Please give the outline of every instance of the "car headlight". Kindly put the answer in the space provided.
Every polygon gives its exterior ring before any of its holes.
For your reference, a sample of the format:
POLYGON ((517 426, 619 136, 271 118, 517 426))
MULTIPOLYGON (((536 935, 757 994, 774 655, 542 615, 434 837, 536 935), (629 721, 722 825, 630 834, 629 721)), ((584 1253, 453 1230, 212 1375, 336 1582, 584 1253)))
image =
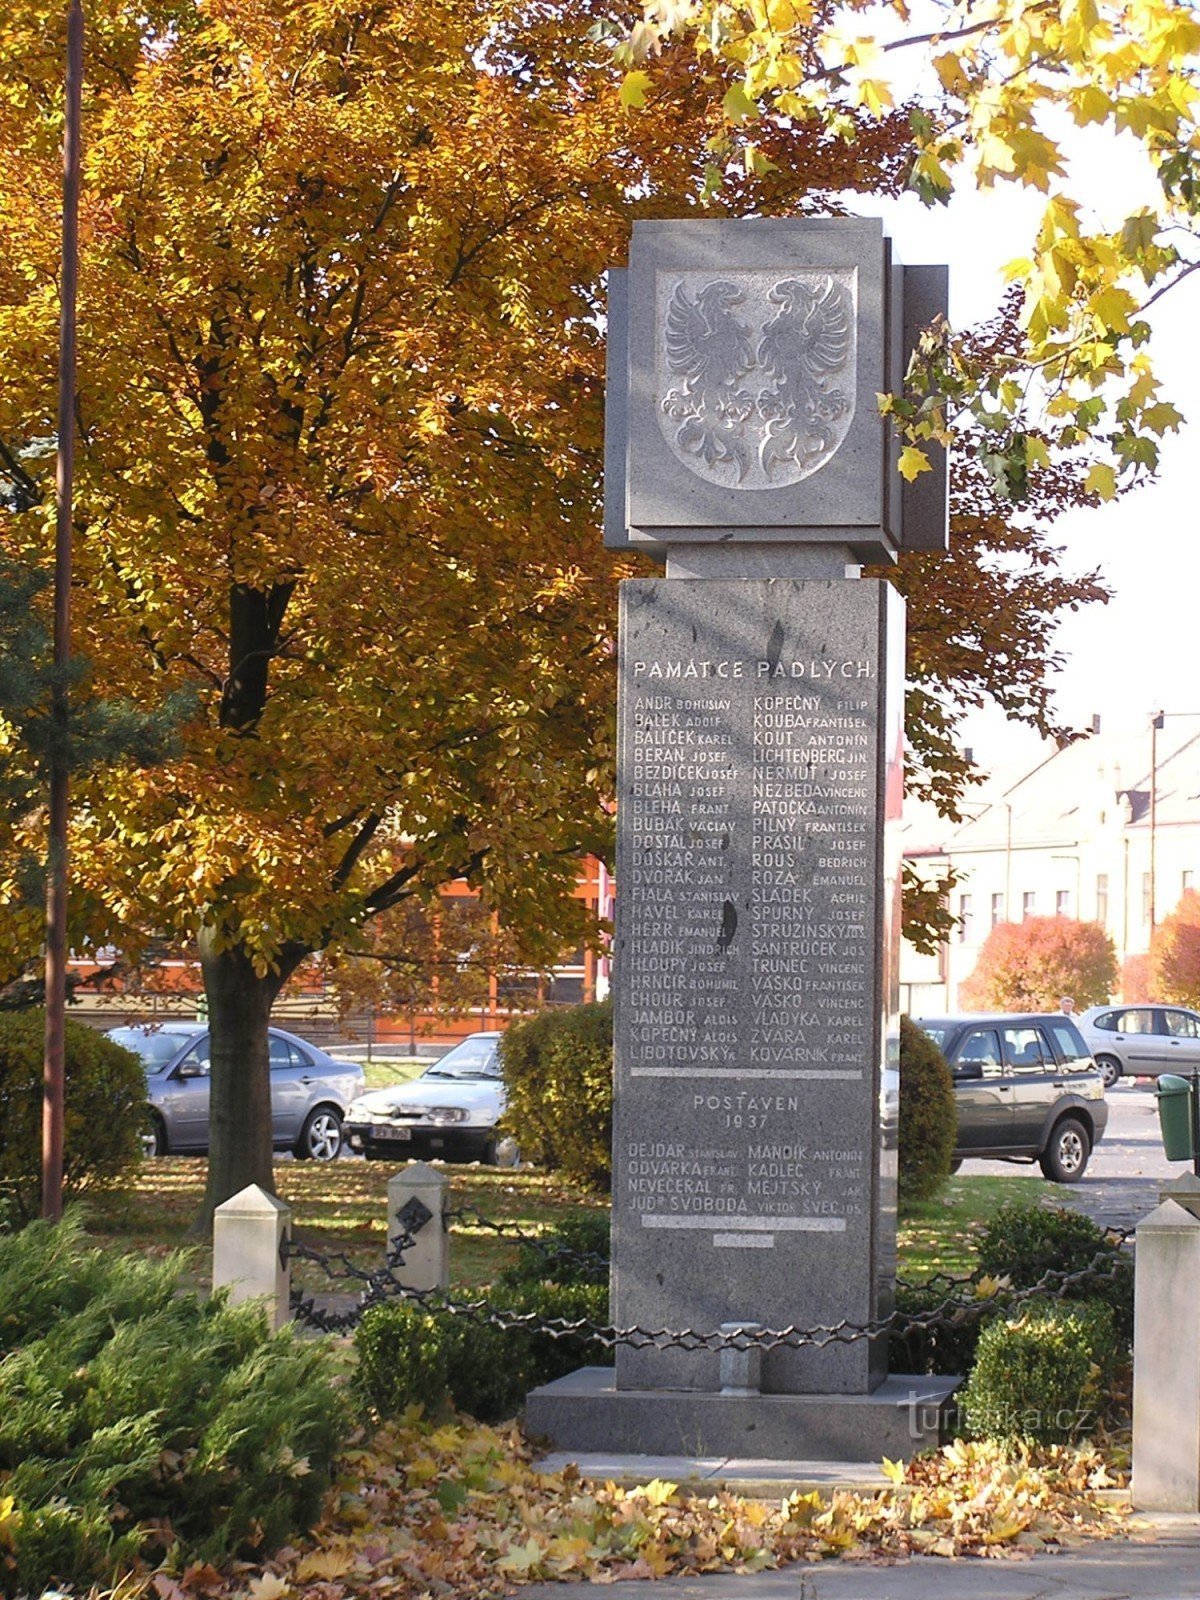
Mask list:
POLYGON ((443 1124, 460 1123, 467 1120, 468 1114, 466 1110, 460 1107, 429 1107, 427 1114, 430 1121, 443 1124))

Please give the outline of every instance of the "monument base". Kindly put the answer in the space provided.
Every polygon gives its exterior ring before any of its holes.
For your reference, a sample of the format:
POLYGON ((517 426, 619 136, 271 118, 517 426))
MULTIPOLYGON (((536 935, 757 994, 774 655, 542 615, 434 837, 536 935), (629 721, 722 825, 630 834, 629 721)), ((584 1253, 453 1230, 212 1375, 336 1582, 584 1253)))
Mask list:
POLYGON ((670 1456, 738 1457, 755 1459, 854 1462, 906 1459, 939 1443, 958 1377, 891 1375, 870 1394, 838 1395, 731 1394, 663 1389, 617 1390, 612 1368, 586 1367, 531 1392, 526 1402, 525 1429, 532 1436, 549 1439, 558 1450, 670 1456))

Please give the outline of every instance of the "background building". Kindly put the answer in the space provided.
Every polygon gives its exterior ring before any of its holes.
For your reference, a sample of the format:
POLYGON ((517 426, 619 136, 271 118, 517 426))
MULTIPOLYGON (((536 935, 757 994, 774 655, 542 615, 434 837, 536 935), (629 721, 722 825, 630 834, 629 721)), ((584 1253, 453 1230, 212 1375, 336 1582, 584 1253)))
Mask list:
POLYGON ((973 971, 987 934, 1000 922, 1055 915, 1100 923, 1113 940, 1119 963, 1148 952, 1153 927, 1175 908, 1184 889, 1200 887, 1200 715, 1168 715, 1136 736, 1109 736, 1099 731, 1056 750, 1028 771, 989 778, 964 802, 965 820, 956 826, 926 807, 916 807, 904 826, 904 855, 923 876, 934 877, 950 865, 960 877, 949 899, 958 927, 935 956, 921 956, 906 940, 901 959, 901 1007, 915 1015, 957 1010, 960 985, 973 971))

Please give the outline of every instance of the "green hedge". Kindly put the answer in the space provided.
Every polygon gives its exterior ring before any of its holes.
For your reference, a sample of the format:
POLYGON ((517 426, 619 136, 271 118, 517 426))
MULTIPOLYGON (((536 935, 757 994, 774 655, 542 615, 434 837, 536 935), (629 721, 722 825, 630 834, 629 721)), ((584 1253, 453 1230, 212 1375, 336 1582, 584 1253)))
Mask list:
POLYGON ((1121 1357, 1122 1341, 1116 1330, 1111 1308, 1099 1300, 1070 1303, 1032 1302, 991 1323, 981 1334, 975 1366, 960 1399, 966 1428, 972 1437, 1046 1444, 1066 1442, 1090 1433, 1107 1413, 1113 1376, 1121 1357))
POLYGON ((613 1035, 611 999, 597 1003, 546 1011, 510 1027, 501 1040, 500 1059, 506 1087, 507 1107, 502 1126, 516 1138, 524 1155, 582 1187, 607 1192, 611 1179, 613 1035))
MULTIPOLYGON (((118 1184, 141 1159, 141 1137, 146 1127, 147 1092, 144 1069, 137 1056, 82 1023, 69 1019, 66 1024, 64 1189, 68 1197, 118 1184)), ((36 1215, 40 1209, 42 1092, 45 1018, 41 1009, 0 1013, 0 1102, 5 1110, 0 1122, 0 1190, 12 1220, 20 1222, 36 1215)))
POLYGON ((981 1232, 978 1256, 980 1268, 992 1276, 1006 1278, 1014 1289, 1036 1288, 1048 1272, 1085 1275, 1078 1285, 1055 1286, 1049 1293, 1058 1300, 1103 1299, 1112 1308, 1117 1330, 1128 1343, 1133 1337, 1133 1263, 1097 1223, 1074 1209, 1009 1203, 998 1210, 981 1232))
POLYGON ((925 1200, 935 1195, 948 1178, 956 1138, 957 1116, 952 1074, 940 1050, 929 1035, 904 1016, 900 1030, 900 1077, 898 1187, 900 1202, 925 1200))
MULTIPOLYGON (((371 1308, 362 1319, 355 1337, 357 1363, 352 1386, 361 1405, 371 1415, 382 1418, 399 1414, 415 1404, 434 1414, 449 1405, 484 1422, 509 1419, 521 1409, 528 1391, 586 1365, 610 1365, 613 1354, 585 1334, 553 1335, 494 1327, 482 1312, 477 1318, 453 1314, 431 1302, 396 1301, 371 1308)), ((569 1322, 586 1320, 605 1325, 609 1317, 607 1284, 560 1284, 529 1282, 498 1287, 488 1299, 492 1307, 569 1322)))
POLYGON ((0 1565, 0 1593, 37 1593, 49 1586, 85 1586, 109 1580, 138 1557, 157 1560, 173 1545, 182 1559, 219 1560, 273 1547, 312 1525, 320 1510, 345 1412, 333 1379, 331 1352, 326 1343, 270 1334, 258 1307, 230 1307, 221 1296, 206 1300, 181 1291, 179 1260, 147 1261, 87 1249, 71 1215, 57 1227, 40 1222, 0 1239, 0 1476, 12 1506, 0 1529, 9 1560, 0 1565))

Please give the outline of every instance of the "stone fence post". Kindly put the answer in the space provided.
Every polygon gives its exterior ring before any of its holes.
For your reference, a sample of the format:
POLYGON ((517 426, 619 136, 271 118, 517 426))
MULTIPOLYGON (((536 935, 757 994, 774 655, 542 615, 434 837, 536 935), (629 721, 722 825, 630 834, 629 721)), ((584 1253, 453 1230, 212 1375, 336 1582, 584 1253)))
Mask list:
POLYGON ((1196 1198, 1184 1191, 1196 1182, 1189 1178, 1178 1195, 1168 1198, 1138 1226, 1136 1233, 1132 1496, 1135 1510, 1200 1512, 1200 1218, 1191 1209, 1196 1198))
POLYGON ((252 1300, 264 1300, 270 1326, 277 1330, 290 1319, 290 1271, 285 1246, 290 1237, 291 1208, 253 1183, 217 1207, 214 1213, 213 1244, 213 1288, 229 1287, 231 1304, 252 1300))
POLYGON ((403 1262, 394 1270, 397 1281, 407 1288, 422 1292, 449 1289, 449 1233, 447 1217, 449 1186, 444 1174, 423 1162, 412 1162, 395 1174, 388 1183, 388 1236, 389 1250, 398 1238, 408 1235, 412 1241, 403 1248, 403 1262))

